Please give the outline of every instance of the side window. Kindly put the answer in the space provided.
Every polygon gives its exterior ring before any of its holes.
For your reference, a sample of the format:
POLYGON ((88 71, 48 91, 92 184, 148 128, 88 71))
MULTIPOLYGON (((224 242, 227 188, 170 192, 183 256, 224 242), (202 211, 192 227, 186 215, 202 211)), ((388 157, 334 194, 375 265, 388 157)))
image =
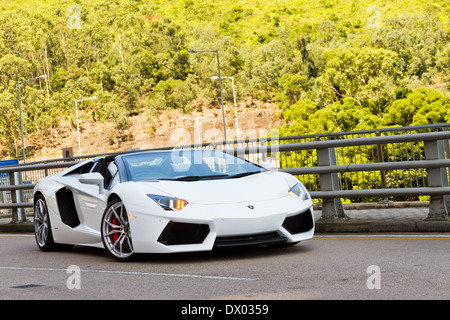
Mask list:
POLYGON ((90 162, 88 163, 84 166, 81 168, 80 173, 81 174, 85 173, 89 173, 93 166, 94 166, 94 162, 90 162))
POLYGON ((94 164, 95 163, 91 161, 65 174, 67 176, 72 175, 76 175, 80 174, 89 173, 92 168, 93 168, 94 164))
POLYGON ((104 184, 105 188, 109 188, 110 189, 114 187, 119 181, 119 178, 118 169, 115 163, 113 162, 112 162, 108 164, 107 171, 106 171, 104 184))

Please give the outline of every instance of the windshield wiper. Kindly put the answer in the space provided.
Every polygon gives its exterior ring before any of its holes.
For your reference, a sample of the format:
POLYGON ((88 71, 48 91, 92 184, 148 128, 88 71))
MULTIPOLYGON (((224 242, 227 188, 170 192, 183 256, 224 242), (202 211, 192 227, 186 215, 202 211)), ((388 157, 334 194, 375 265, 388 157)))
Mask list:
POLYGON ((221 178, 227 177, 230 175, 224 174, 220 174, 216 175, 212 175, 196 176, 183 176, 171 178, 162 178, 158 180, 164 180, 183 181, 197 181, 202 179, 221 178))
POLYGON ((254 174, 260 173, 262 171, 253 171, 251 172, 244 172, 233 175, 230 175, 229 178, 238 178, 254 174))
POLYGON ((157 180, 179 181, 196 181, 204 179, 226 178, 238 178, 254 174, 260 173, 262 171, 253 171, 251 172, 244 172, 232 175, 224 174, 209 175, 199 176, 198 175, 192 176, 183 176, 171 178, 161 178, 157 180))

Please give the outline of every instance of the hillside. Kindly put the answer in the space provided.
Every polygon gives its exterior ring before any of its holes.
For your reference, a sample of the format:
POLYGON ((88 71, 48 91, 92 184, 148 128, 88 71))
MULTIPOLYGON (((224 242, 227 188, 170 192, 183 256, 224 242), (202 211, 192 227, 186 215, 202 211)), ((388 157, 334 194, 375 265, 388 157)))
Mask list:
MULTIPOLYGON (((79 154, 76 131, 75 100, 96 96, 96 100, 78 103, 83 153, 97 153, 180 144, 189 132, 191 142, 198 142, 194 118, 202 119, 202 142, 223 139, 223 128, 218 81, 210 78, 217 75, 217 61, 215 52, 188 53, 189 49, 219 51, 221 76, 234 76, 241 138, 254 138, 278 127, 283 135, 365 129, 404 125, 450 122, 450 5, 448 1, 415 0, 407 1, 350 1, 260 0, 252 2, 240 0, 174 0, 169 2, 160 0, 44 0, 12 1, 0 0, 0 158, 22 157, 17 82, 33 79, 45 73, 47 78, 21 84, 20 88, 27 158, 39 159, 60 157, 62 148, 73 147, 75 155, 79 154)), ((228 138, 234 138, 234 115, 233 94, 230 79, 222 79, 228 138)))
MULTIPOLYGON (((109 122, 98 123, 91 119, 84 119, 81 128, 82 155, 89 155, 123 151, 138 148, 142 150, 153 148, 219 141, 223 141, 223 126, 221 109, 215 108, 206 108, 201 112, 195 111, 188 114, 176 109, 162 112, 152 117, 151 122, 144 111, 136 115, 128 117, 129 128, 123 133, 123 137, 117 138, 117 131, 113 123, 109 122)), ((258 101, 248 100, 248 105, 244 102, 237 106, 240 139, 248 139, 266 135, 270 133, 270 129, 279 126, 284 123, 280 116, 280 111, 271 103, 262 103, 258 101)), ((74 156, 79 156, 77 131, 73 129, 69 123, 63 123, 46 139, 32 141, 32 145, 36 147, 36 152, 32 159, 36 161, 62 157, 62 148, 73 147, 74 156)), ((237 137, 235 124, 234 105, 225 105, 226 112, 227 138, 232 140, 237 137)))

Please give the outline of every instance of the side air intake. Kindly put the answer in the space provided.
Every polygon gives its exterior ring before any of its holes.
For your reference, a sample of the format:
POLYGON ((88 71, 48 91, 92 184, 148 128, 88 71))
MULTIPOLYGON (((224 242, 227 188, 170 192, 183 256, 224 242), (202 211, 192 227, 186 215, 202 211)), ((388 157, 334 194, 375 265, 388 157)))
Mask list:
POLYGON ((73 228, 77 227, 80 223, 80 221, 76 209, 73 194, 71 190, 67 188, 62 188, 56 192, 56 198, 61 219, 63 223, 73 228))

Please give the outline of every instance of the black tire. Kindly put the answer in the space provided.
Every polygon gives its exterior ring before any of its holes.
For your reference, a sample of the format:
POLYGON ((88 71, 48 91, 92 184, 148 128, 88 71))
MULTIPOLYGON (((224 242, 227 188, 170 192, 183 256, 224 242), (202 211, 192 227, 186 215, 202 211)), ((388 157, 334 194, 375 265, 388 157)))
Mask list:
POLYGON ((34 221, 35 237, 37 245, 41 251, 45 252, 54 250, 58 247, 54 242, 52 233, 50 219, 47 204, 45 199, 43 195, 39 195, 36 200, 34 204, 34 221))
POLYGON ((106 208, 101 221, 101 235, 103 244, 108 253, 116 260, 122 262, 126 262, 133 261, 136 257, 132 243, 127 212, 124 205, 120 199, 114 199, 106 208))

